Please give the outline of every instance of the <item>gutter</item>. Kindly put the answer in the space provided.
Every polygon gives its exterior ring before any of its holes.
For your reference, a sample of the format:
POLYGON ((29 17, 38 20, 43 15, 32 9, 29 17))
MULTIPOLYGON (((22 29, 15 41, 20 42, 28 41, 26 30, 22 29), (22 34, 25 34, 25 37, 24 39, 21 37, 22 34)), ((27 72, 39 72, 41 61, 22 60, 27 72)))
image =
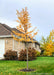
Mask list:
MULTIPOLYGON (((0 35, 0 38, 10 37, 14 37, 11 35, 0 35)), ((19 38, 21 37, 14 35, 15 36, 19 38)))
POLYGON ((12 37, 12 35, 1 35, 0 38, 7 37, 12 37))

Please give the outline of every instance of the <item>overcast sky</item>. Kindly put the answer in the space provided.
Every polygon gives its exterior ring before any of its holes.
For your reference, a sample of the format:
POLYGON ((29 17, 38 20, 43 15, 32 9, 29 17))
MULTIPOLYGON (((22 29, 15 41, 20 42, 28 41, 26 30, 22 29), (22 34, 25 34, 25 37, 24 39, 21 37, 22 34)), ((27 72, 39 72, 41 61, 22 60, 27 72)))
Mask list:
POLYGON ((38 35, 36 37, 37 40, 39 41, 43 35, 44 37, 48 36, 51 30, 54 29, 54 0, 0 0, 0 22, 3 23, 4 23, 12 27, 16 27, 18 24, 14 21, 17 20, 16 11, 16 9, 20 11, 22 10, 20 9, 27 7, 28 9, 29 14, 30 14, 32 26, 34 27, 38 27, 36 28, 39 29, 38 35))

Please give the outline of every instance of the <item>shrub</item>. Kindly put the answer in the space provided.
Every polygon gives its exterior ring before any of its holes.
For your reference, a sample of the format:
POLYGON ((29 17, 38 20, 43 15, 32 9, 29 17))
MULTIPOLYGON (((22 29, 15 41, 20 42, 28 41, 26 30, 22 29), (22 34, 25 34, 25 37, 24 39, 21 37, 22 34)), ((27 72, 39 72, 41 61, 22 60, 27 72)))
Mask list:
MULTIPOLYGON (((32 60, 36 59, 36 50, 33 48, 28 48, 28 60, 32 60)), ((27 50, 25 49, 26 50, 22 50, 20 51, 18 60, 22 61, 26 61, 27 59, 27 50)))
POLYGON ((15 51, 9 50, 4 54, 5 60, 17 60, 18 59, 17 54, 17 52, 15 51))
POLYGON ((39 56, 40 56, 40 52, 38 51, 36 51, 36 55, 39 56))

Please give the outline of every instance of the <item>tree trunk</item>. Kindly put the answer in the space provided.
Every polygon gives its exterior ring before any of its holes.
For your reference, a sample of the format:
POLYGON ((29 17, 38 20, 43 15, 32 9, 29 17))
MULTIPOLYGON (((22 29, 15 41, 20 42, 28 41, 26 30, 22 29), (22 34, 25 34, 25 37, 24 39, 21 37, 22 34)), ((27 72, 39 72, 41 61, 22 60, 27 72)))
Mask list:
POLYGON ((26 46, 26 42, 25 45, 27 52, 27 71, 28 69, 28 48, 26 46))
MULTIPOLYGON (((27 51, 27 71, 28 69, 28 49, 26 43, 28 42, 25 42, 25 46, 27 51)), ((25 29, 25 35, 27 31, 25 29)), ((27 34, 26 36, 26 41, 27 39, 27 34)))
POLYGON ((27 71, 28 69, 28 47, 27 49, 27 71))

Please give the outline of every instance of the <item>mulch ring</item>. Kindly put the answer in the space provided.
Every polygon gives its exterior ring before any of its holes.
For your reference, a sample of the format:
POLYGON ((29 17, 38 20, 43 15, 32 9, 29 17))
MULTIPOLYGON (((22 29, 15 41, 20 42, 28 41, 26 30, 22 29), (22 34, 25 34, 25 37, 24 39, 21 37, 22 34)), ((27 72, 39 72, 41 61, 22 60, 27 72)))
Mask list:
POLYGON ((28 72, 35 71, 35 69, 25 69, 27 68, 19 70, 20 71, 28 72))

